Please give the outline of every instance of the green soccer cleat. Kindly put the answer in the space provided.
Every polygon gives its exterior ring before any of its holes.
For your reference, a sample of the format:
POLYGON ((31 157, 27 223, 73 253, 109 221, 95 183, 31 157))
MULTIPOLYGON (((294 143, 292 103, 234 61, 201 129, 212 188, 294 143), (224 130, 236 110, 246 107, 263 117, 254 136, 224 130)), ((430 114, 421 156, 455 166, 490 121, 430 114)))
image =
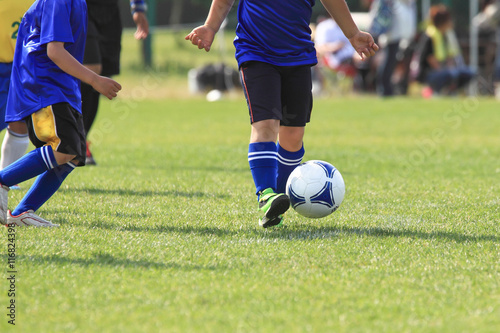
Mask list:
POLYGON ((258 193, 260 194, 259 203, 259 210, 265 212, 264 216, 259 220, 259 225, 265 228, 281 225, 283 220, 283 214, 289 209, 290 205, 290 201, 287 195, 283 193, 275 193, 272 188, 268 188, 258 193))
POLYGON ((281 227, 283 226, 284 214, 280 215, 273 220, 270 220, 265 217, 265 216, 261 219, 259 221, 259 225, 263 227, 263 228, 276 227, 281 227))

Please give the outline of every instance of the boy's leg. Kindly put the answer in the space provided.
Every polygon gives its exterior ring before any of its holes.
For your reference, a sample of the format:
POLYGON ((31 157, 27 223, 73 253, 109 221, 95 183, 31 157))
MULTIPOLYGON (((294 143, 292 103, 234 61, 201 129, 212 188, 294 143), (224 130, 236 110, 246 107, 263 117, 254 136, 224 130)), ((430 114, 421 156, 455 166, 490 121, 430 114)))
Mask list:
POLYGON ((259 224, 265 228, 280 224, 282 220, 282 215, 290 207, 289 198, 284 194, 280 194, 276 193, 278 164, 276 146, 275 141, 277 137, 277 128, 279 128, 279 120, 265 120, 252 124, 252 130, 251 143, 249 144, 248 159, 258 198, 260 211, 264 212, 264 216, 260 219, 259 224), (266 141, 257 141, 260 139, 266 141))
POLYGON ((0 170, 6 167, 16 161, 24 155, 29 145, 29 140, 28 133, 25 122, 16 122, 9 124, 8 128, 2 144, 0 166, 0 170))
POLYGON ((277 153, 276 142, 279 130, 279 121, 282 117, 281 106, 281 77, 279 71, 274 66, 259 62, 249 62, 243 64, 240 70, 242 85, 243 85, 249 111, 252 130, 248 152, 248 160, 254 181, 259 202, 259 210, 265 213, 259 223, 262 227, 267 227, 280 224, 282 214, 289 208, 289 200, 287 196, 276 194, 277 164, 277 153))
POLYGON ((70 162, 59 166, 58 166, 39 175, 29 190, 18 205, 12 212, 12 216, 17 216, 30 210, 37 211, 59 188, 68 175, 73 171, 76 166, 70 162))
POLYGON ((28 153, 18 160, 4 169, 0 171, 0 182, 2 185, 11 186, 23 182, 57 166, 57 162, 51 146, 43 146, 28 153))
POLYGON ((278 154, 278 164, 277 187, 278 191, 284 193, 287 180, 290 174, 301 162, 304 155, 303 140, 306 124, 310 119, 312 108, 312 84, 310 66, 299 66, 283 69, 283 75, 282 94, 283 114, 279 133, 278 154))
POLYGON ((85 137, 82 116, 67 103, 59 103, 41 110, 31 115, 27 120, 30 137, 34 145, 40 147, 35 150, 4 170, 0 171, 0 178, 12 182, 16 175, 19 179, 22 175, 28 179, 44 172, 35 182, 20 204, 14 211, 14 215, 19 215, 31 210, 35 211, 49 199, 60 186, 62 182, 71 171, 76 164, 85 165, 85 137), (44 171, 40 160, 47 165, 44 171), (73 160, 71 164, 66 164, 69 160, 73 160), (31 164, 29 168, 25 166, 31 164))
POLYGON ((8 201, 8 187, 21 183, 57 166, 57 163, 52 150, 51 146, 43 146, 30 152, 4 169, 0 171, 0 182, 1 186, 0 191, 0 223, 5 224, 7 219, 8 201))
MULTIPOLYGON (((277 147, 278 155, 278 161, 277 184, 277 193, 286 193, 286 185, 288 178, 291 173, 301 162, 303 158, 305 151, 303 146, 297 150, 288 148, 288 149, 283 148, 278 141, 277 147)), ((284 131, 280 131, 280 140, 283 139, 283 135, 281 133, 284 131)))

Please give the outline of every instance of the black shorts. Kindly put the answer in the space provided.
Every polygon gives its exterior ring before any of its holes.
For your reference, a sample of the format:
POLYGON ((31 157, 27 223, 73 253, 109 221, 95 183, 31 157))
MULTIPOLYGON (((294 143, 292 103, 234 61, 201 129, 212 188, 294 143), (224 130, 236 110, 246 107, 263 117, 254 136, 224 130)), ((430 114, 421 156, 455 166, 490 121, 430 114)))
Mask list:
POLYGON ((85 134, 82 115, 67 103, 58 103, 42 109, 25 118, 28 127, 29 135, 31 141, 35 147, 39 148, 46 145, 50 145, 54 151, 66 154, 76 155, 75 159, 78 166, 84 166, 86 157, 86 147, 85 134))
POLYGON ((119 74, 120 68, 120 59, 121 45, 122 27, 119 9, 118 5, 97 5, 92 3, 88 3, 88 29, 83 64, 102 64, 102 75, 106 76, 110 76, 119 74))
POLYGON ((240 75, 249 111, 251 123, 271 119, 279 119, 281 126, 302 127, 306 125, 310 120, 313 100, 312 95, 312 88, 311 69, 309 65, 301 66, 277 66, 262 62, 251 61, 243 63, 240 69, 240 75))

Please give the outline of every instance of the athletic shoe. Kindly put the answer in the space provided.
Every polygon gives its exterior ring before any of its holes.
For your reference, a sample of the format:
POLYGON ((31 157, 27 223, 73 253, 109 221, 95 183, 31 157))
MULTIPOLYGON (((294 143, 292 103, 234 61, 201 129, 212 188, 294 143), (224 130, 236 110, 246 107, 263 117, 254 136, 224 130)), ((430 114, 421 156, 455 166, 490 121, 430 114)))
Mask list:
POLYGON ((97 165, 97 164, 91 152, 89 146, 90 148, 90 143, 88 140, 86 143, 86 162, 85 160, 86 165, 97 165))
POLYGON ((7 213, 7 225, 15 224, 17 226, 24 226, 47 227, 59 227, 59 224, 54 224, 36 215, 33 210, 29 210, 16 216, 12 216, 10 209, 7 213))
POLYGON ((10 190, 20 190, 21 189, 19 185, 12 185, 11 187, 10 185, 10 190))
POLYGON ((282 215, 289 209, 290 205, 290 201, 287 195, 283 193, 275 193, 272 188, 267 188, 259 193, 259 210, 265 212, 264 216, 259 220, 259 225, 266 228, 279 225, 282 223, 283 217, 282 215))
POLYGON ((7 219, 8 203, 8 192, 10 189, 9 187, 2 184, 0 184, 0 223, 5 224, 6 224, 7 219))
POLYGON ((269 220, 265 217, 259 220, 259 225, 263 227, 263 228, 274 227, 279 227, 283 226, 284 214, 283 214, 281 215, 280 215, 273 220, 269 220))

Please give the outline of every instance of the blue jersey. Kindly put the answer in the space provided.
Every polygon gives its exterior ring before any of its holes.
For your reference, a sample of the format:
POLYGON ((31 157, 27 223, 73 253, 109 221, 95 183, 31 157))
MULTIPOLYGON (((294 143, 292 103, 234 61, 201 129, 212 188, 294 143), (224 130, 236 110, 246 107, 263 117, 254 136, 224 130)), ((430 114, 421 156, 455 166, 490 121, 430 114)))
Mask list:
POLYGON ((259 61, 281 66, 313 65, 317 63, 316 52, 311 38, 310 21, 315 0, 240 0, 238 10, 238 22, 234 43, 236 50, 236 57, 239 66, 246 61, 259 61))
POLYGON ((81 113, 81 104, 80 81, 74 77, 61 70, 47 55, 47 43, 52 42, 63 42, 66 50, 81 63, 83 59, 87 25, 87 9, 85 0, 37 0, 25 14, 20 24, 14 57, 7 105, 6 122, 18 121, 47 106, 62 102, 66 102, 81 113))

